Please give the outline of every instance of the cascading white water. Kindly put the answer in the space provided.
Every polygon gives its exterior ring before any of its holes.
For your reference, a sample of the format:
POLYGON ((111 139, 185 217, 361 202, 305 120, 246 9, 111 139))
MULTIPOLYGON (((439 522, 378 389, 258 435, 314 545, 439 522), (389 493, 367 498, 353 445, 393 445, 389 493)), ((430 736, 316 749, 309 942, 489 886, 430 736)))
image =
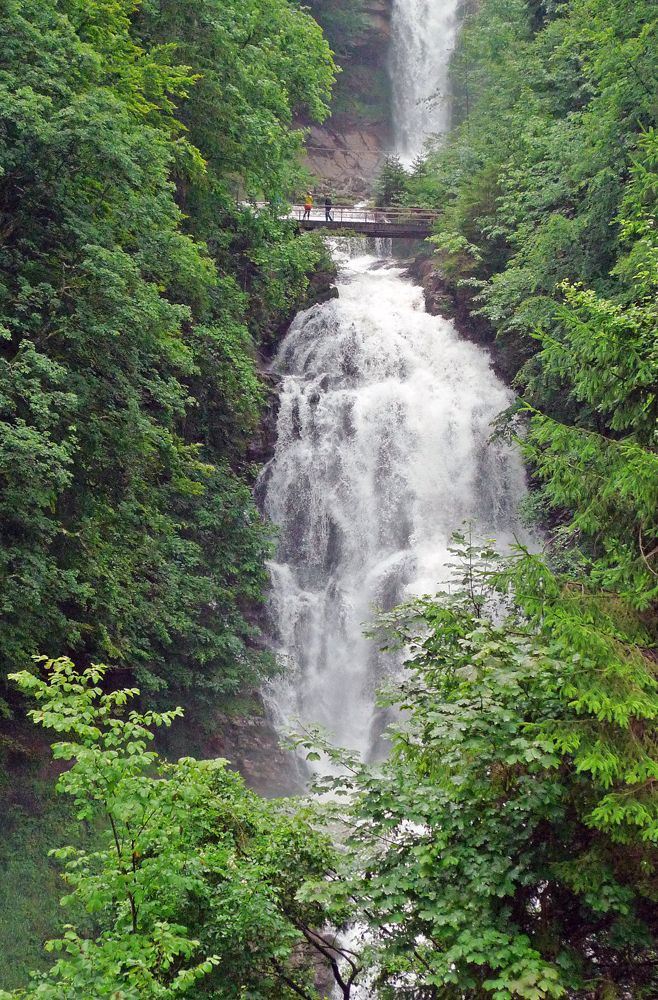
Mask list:
POLYGON ((293 716, 323 724, 335 733, 337 742, 371 756, 379 730, 373 691, 394 661, 363 636, 363 623, 372 618, 372 604, 388 610, 411 594, 434 593, 445 579, 451 533, 467 518, 477 518, 478 530, 503 542, 512 538, 516 505, 525 488, 519 455, 502 445, 487 445, 491 420, 510 403, 511 394, 492 372, 487 352, 459 338, 451 322, 425 313, 422 291, 382 259, 391 253, 380 247, 379 255, 364 255, 365 240, 339 241, 339 298, 298 315, 281 346, 276 363, 283 376, 276 451, 260 483, 267 515, 281 528, 277 555, 271 566, 271 612, 276 645, 289 662, 289 675, 274 687, 272 699, 280 719, 293 716))
POLYGON ((424 142, 429 135, 445 132, 449 125, 450 112, 449 95, 449 58, 455 44, 458 28, 457 12, 462 0, 393 0, 391 31, 390 72, 392 91, 392 105, 395 145, 405 165, 409 165, 422 150, 424 142))
MULTIPOLYGON (((397 668, 396 660, 363 636, 363 623, 372 618, 374 606, 388 610, 411 594, 433 593, 446 578, 451 533, 467 518, 476 518, 479 532, 506 542, 514 531, 516 505, 524 490, 524 475, 518 454, 501 445, 487 445, 491 420, 508 405, 511 395, 492 372, 487 352, 460 339, 451 323, 426 314, 421 291, 389 266, 390 247, 366 256, 363 241, 339 241, 335 248, 342 267, 339 283, 340 298, 298 315, 280 348, 276 364, 283 377, 275 456, 264 471, 260 486, 266 513, 281 530, 277 554, 271 565, 270 617, 275 645, 288 662, 287 676, 272 687, 269 698, 281 723, 292 716, 323 724, 333 732, 338 743, 372 756, 382 722, 375 708, 374 691, 386 672, 397 668)), ((448 68, 457 33, 459 0, 393 0, 390 66, 396 148, 406 164, 422 151, 427 136, 445 131, 449 125, 448 68)))

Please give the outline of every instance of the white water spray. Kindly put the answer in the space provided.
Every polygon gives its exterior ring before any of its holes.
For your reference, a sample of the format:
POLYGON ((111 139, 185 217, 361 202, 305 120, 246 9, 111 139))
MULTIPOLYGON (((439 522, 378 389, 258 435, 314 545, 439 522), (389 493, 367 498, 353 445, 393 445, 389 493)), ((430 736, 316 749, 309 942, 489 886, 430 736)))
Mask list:
POLYGON ((390 74, 392 87, 394 136, 395 144, 403 162, 408 166, 420 152, 428 136, 447 131, 450 118, 449 85, 449 59, 455 45, 458 29, 458 10, 461 0, 394 0, 391 25, 392 33, 390 59, 390 74))
POLYGON ((277 556, 271 565, 271 610, 277 647, 291 668, 286 680, 275 685, 273 700, 280 719, 296 717, 323 724, 335 733, 337 743, 360 751, 366 758, 377 752, 378 721, 373 692, 386 671, 396 667, 395 661, 363 636, 363 623, 372 618, 372 604, 388 610, 411 594, 434 593, 445 579, 451 533, 467 518, 477 518, 478 531, 504 542, 512 537, 517 502, 524 490, 524 475, 518 455, 503 445, 487 445, 492 419, 509 404, 512 395, 493 374, 487 352, 459 338, 451 322, 425 313, 422 291, 375 255, 363 256, 364 240, 343 241, 338 299, 299 314, 282 344, 276 364, 283 376, 276 454, 262 476, 266 513, 281 531, 277 556))

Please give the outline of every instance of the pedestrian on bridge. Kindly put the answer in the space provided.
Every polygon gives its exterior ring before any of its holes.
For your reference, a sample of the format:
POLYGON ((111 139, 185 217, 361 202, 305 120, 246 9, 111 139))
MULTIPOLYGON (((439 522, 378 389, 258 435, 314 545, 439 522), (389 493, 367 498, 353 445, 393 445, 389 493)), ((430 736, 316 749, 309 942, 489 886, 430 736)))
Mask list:
POLYGON ((332 208, 332 199, 328 194, 325 200, 325 221, 330 222, 334 222, 331 214, 332 208))
POLYGON ((312 196, 310 192, 308 192, 305 197, 304 204, 304 209, 303 220, 310 219, 313 202, 312 196))

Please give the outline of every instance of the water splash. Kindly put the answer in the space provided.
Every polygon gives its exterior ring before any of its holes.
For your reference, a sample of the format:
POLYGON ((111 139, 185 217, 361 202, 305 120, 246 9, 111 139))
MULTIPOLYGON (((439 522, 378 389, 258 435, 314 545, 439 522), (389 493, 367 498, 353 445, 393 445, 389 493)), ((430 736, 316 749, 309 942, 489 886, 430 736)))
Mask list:
POLYGON ((394 0, 391 26, 392 32, 389 68, 392 87, 393 118, 395 146, 405 164, 409 165, 421 151, 428 136, 447 131, 450 119, 449 82, 449 59, 455 45, 458 29, 458 10, 461 0, 394 0))
POLYGON ((363 636, 363 623, 372 617, 372 604, 388 610, 410 594, 433 593, 445 578, 451 532, 466 518, 478 518, 478 529, 503 541, 512 538, 517 503, 524 490, 524 475, 518 455, 503 445, 487 445, 491 420, 510 403, 511 394, 492 372, 487 352, 459 338, 451 322, 426 314, 421 290, 376 256, 363 254, 363 241, 344 242, 338 299, 299 314, 281 346, 276 364, 283 376, 276 454, 264 472, 261 485, 266 513, 281 531, 276 559, 271 563, 271 610, 277 648, 289 661, 290 673, 271 693, 279 718, 299 717, 325 725, 335 733, 337 742, 372 757, 381 723, 374 705, 374 690, 393 663, 363 636))

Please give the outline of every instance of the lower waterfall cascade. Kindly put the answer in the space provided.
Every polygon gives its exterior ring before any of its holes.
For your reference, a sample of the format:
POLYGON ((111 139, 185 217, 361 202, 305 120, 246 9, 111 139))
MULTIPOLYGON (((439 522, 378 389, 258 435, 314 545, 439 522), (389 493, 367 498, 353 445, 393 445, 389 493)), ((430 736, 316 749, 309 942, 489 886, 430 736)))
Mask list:
POLYGON ((371 758, 382 754, 377 742, 382 725, 375 704, 375 689, 396 662, 362 634, 375 606, 387 611, 411 595, 434 594, 447 577, 451 534, 466 519, 475 518, 477 532, 505 544, 514 538, 516 506, 526 487, 519 453, 502 443, 488 444, 493 418, 511 403, 512 394, 494 374, 487 351, 459 337, 452 322, 425 313, 423 294, 390 259, 390 241, 334 240, 336 258, 340 266, 338 298, 298 314, 280 347, 274 366, 282 376, 275 455, 263 471, 259 489, 266 514, 279 529, 278 551, 271 563, 270 610, 274 647, 287 663, 286 675, 272 685, 267 699, 279 724, 293 718, 325 726, 338 743, 371 758))

